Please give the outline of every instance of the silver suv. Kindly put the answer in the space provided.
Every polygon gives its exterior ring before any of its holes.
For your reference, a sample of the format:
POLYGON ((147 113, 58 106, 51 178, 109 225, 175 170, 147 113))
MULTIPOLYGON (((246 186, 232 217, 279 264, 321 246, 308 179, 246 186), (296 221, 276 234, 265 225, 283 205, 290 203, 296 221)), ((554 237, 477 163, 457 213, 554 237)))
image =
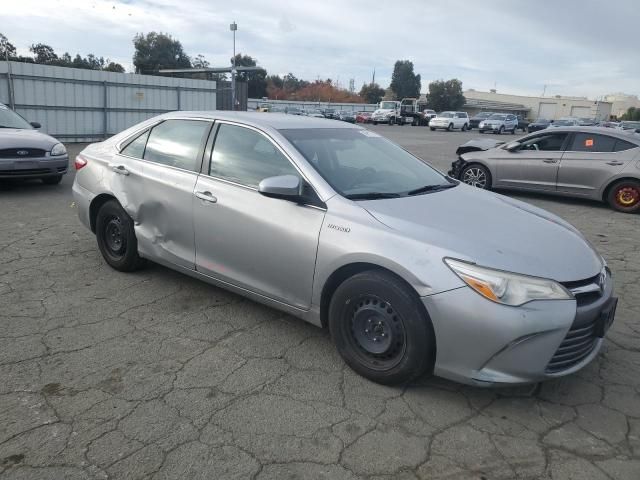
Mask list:
POLYGON ((534 382, 575 372, 597 356, 617 306, 610 272, 602 258, 574 227, 542 209, 452 180, 374 132, 346 123, 292 115, 218 111, 214 112, 177 112, 150 119, 100 144, 90 145, 79 156, 73 190, 80 220, 96 234, 98 246, 106 262, 117 270, 131 271, 151 260, 282 310, 317 325, 327 327, 340 354, 352 369, 371 380, 387 384, 407 382, 427 372, 474 385, 534 382))
POLYGON ((510 114, 494 113, 485 120, 480 122, 478 126, 480 134, 488 131, 494 133, 501 134, 507 131, 514 135, 518 126, 518 119, 516 115, 510 114))

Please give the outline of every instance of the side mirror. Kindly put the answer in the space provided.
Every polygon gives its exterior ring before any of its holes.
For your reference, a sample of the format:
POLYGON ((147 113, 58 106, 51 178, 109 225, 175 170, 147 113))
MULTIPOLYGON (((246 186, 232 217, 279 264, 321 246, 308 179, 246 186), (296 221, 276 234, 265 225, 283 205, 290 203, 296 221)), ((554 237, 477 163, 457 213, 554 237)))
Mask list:
POLYGON ((300 177, 293 175, 284 175, 280 176, 275 176, 264 179, 259 183, 258 190, 262 195, 273 198, 277 198, 292 201, 299 201, 302 197, 302 183, 300 177))
POLYGON ((505 145, 505 149, 511 152, 516 151, 521 145, 522 144, 518 141, 514 141, 505 145))
POLYGON ((30 124, 33 128, 38 129, 42 128, 41 127, 41 124, 38 122, 30 122, 30 124))

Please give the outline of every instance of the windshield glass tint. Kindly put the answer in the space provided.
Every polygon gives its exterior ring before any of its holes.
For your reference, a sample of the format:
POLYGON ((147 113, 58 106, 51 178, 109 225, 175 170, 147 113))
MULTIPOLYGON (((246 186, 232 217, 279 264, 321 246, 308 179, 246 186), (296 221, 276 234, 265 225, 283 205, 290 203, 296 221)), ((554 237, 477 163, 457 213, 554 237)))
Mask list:
POLYGON ((25 120, 20 116, 8 108, 4 106, 0 106, 0 128, 32 129, 33 127, 25 120))
POLYGON ((555 125, 560 126, 570 126, 574 125, 574 122, 569 120, 557 120, 555 123, 555 125))
POLYGON ((444 112, 440 114, 439 117, 449 118, 453 118, 454 116, 453 112, 444 112))
POLYGON ((489 119, 496 120, 504 120, 506 119, 506 115, 500 114, 494 114, 490 116, 489 119))
POLYGON ((434 169, 396 145, 373 132, 361 129, 337 129, 286 129, 280 131, 336 191, 344 196, 371 193, 405 194, 410 191, 429 185, 452 185, 445 177, 434 169))
POLYGON ((382 109, 394 109, 396 105, 395 102, 389 101, 387 102, 381 102, 380 107, 382 109))

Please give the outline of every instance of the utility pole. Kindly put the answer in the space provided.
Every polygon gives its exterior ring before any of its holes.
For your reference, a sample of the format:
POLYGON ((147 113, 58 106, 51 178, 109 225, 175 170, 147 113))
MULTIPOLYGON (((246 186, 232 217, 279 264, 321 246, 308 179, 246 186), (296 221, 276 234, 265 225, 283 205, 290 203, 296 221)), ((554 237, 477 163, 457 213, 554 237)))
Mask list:
POLYGON ((232 102, 232 110, 235 111, 236 109, 236 64, 236 57, 235 40, 237 28, 237 24, 234 20, 230 25, 230 29, 233 33, 233 54, 232 61, 231 80, 232 102))
POLYGON ((372 77, 372 82, 370 83, 374 84, 375 82, 375 68, 374 66, 372 77))
POLYGON ((7 77, 9 92, 9 96, 10 106, 13 111, 15 111, 15 101, 13 85, 12 72, 11 64, 9 60, 8 49, 5 49, 5 57, 7 64, 7 77))

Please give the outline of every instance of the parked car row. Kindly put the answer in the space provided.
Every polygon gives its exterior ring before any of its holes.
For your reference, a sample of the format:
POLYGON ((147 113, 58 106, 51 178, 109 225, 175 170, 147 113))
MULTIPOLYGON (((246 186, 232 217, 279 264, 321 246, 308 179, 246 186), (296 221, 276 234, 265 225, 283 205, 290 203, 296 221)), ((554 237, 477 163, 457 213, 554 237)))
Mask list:
POLYGON ((527 130, 528 133, 532 133, 543 129, 550 128, 577 126, 595 126, 607 128, 613 128, 623 130, 640 131, 640 122, 636 121, 623 121, 619 122, 607 121, 599 121, 595 119, 569 117, 565 117, 557 120, 538 119, 528 125, 527 130))

